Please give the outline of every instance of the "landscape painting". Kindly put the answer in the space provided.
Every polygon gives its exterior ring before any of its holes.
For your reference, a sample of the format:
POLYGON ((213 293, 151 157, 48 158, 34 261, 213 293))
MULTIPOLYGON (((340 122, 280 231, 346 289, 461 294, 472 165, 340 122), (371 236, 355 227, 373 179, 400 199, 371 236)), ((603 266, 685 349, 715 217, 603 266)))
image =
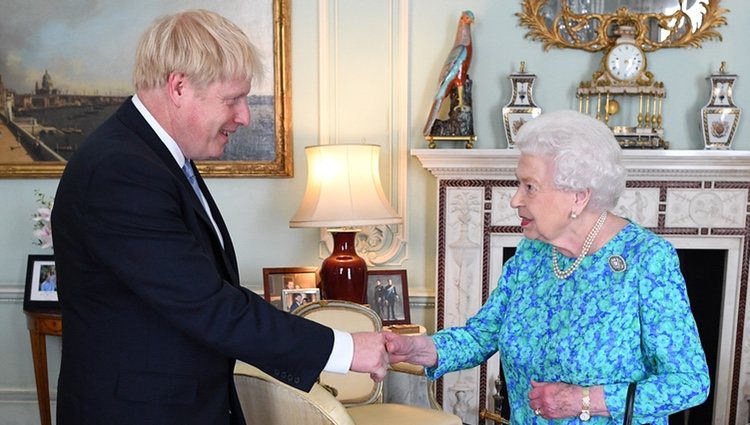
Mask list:
POLYGON ((218 2, 203 0, 134 0, 127 2, 116 0, 29 0, 11 12, 0 15, 0 146, 0 177, 54 177, 60 175, 66 162, 88 135, 134 93, 132 74, 135 51, 140 35, 158 17, 184 9, 201 8, 215 11, 229 18, 245 31, 258 49, 263 63, 262 75, 254 81, 248 101, 251 111, 251 124, 233 134, 222 158, 197 163, 201 172, 210 177, 291 176, 290 103, 288 57, 288 0, 225 0, 218 2))

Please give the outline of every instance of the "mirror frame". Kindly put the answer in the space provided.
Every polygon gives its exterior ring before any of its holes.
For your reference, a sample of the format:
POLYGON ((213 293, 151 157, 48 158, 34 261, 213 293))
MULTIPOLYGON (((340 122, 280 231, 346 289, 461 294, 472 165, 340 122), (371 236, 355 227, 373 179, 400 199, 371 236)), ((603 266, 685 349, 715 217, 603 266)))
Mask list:
POLYGON ((516 13, 521 25, 530 29, 524 37, 543 42, 545 52, 551 48, 572 48, 594 52, 607 49, 613 45, 617 36, 613 35, 612 28, 622 25, 630 25, 636 28, 636 42, 646 52, 654 51, 663 48, 692 47, 701 47, 702 42, 709 40, 723 40, 717 28, 727 24, 725 14, 730 11, 719 6, 720 0, 708 0, 704 5, 703 19, 700 26, 693 31, 688 31, 680 35, 678 30, 686 25, 692 29, 692 20, 681 8, 675 13, 668 15, 661 13, 638 13, 629 11, 626 7, 621 7, 613 13, 596 14, 592 13, 577 14, 571 11, 567 2, 563 2, 560 12, 552 21, 552 28, 548 27, 541 12, 548 0, 522 0, 522 12, 516 13), (655 22, 663 29, 670 31, 670 36, 664 41, 649 39, 647 29, 650 22, 655 22), (595 21, 598 23, 596 37, 589 41, 578 38, 575 34, 595 21), (678 26, 681 21, 684 26, 678 26), (567 37, 563 36, 563 30, 567 37))

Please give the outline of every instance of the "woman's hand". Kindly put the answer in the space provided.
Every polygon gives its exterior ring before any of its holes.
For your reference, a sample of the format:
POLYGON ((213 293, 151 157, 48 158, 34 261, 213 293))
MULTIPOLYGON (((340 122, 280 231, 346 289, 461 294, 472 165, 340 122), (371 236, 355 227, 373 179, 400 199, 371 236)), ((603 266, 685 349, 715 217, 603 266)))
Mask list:
MULTIPOLYGON (((583 387, 565 383, 558 383, 538 382, 531 380, 532 389, 529 393, 529 405, 532 411, 541 416, 547 419, 558 419, 575 417, 579 416, 582 410, 583 387)), ((599 386, 589 387, 590 393, 590 409, 590 415, 609 416, 604 400, 603 387, 599 386)))
POLYGON ((427 336, 405 336, 385 331, 383 334, 386 341, 385 345, 389 355, 389 359, 391 363, 405 362, 429 367, 434 366, 437 362, 437 350, 431 338, 427 336))
POLYGON ((564 383, 552 383, 538 382, 531 380, 532 389, 529 393, 529 405, 534 412, 547 419, 558 419, 574 417, 578 415, 581 411, 581 397, 582 391, 581 387, 564 383))

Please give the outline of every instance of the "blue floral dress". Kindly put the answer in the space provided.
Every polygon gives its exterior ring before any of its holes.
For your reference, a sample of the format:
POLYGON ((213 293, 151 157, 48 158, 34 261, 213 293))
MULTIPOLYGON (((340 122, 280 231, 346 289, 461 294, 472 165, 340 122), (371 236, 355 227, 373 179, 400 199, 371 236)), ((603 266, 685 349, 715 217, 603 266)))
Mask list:
MULTIPOLYGON (((511 424, 580 424, 578 417, 554 421, 535 416, 528 403, 531 380, 542 382, 563 382, 585 386, 604 385, 605 403, 612 417, 594 416, 586 424, 622 424, 627 387, 631 381, 638 381, 633 423, 667 424, 668 415, 703 402, 709 393, 710 381, 706 361, 690 306, 676 251, 670 243, 631 221, 606 245, 584 259, 580 267, 568 279, 560 280, 552 273, 551 244, 525 239, 518 244, 516 253, 505 265, 497 287, 480 311, 463 326, 442 330, 433 336, 439 359, 436 367, 427 369, 428 376, 435 379, 448 372, 475 367, 499 350, 511 411, 511 424), (625 270, 617 266, 618 259, 624 260, 625 270)), ((559 256, 561 269, 566 270, 575 259, 559 256)))

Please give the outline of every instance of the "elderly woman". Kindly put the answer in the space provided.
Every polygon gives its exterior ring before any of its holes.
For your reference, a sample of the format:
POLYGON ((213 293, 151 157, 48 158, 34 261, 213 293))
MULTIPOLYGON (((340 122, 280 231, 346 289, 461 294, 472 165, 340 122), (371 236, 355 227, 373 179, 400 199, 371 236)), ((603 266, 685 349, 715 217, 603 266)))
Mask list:
POLYGON ((499 351, 508 391, 512 424, 560 423, 622 424, 628 383, 638 381, 633 423, 668 424, 668 415, 701 403, 707 398, 710 382, 704 354, 690 306, 676 251, 671 244, 652 232, 611 212, 625 187, 625 170, 620 161, 621 150, 608 127, 597 120, 575 112, 564 111, 545 114, 525 124, 519 132, 517 146, 521 153, 516 172, 519 186, 511 201, 520 218, 524 237, 504 267, 497 286, 483 307, 462 326, 443 330, 430 337, 410 337, 386 334, 391 362, 405 361, 426 366, 428 376, 435 379, 449 372, 475 367, 499 351))

